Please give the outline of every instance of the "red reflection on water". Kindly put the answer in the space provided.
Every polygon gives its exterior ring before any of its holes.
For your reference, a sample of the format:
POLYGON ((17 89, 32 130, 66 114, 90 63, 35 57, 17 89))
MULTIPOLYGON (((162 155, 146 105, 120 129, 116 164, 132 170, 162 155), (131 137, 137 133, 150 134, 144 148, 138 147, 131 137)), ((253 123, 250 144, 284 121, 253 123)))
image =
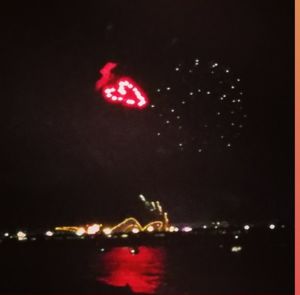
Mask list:
POLYGON ((103 274, 97 279, 100 281, 113 286, 122 286, 129 285, 133 292, 154 293, 161 284, 164 273, 164 267, 165 253, 162 248, 145 247, 143 246, 138 248, 138 253, 133 256, 130 252, 130 248, 126 247, 117 247, 106 253, 101 256, 101 260, 103 267, 103 274))

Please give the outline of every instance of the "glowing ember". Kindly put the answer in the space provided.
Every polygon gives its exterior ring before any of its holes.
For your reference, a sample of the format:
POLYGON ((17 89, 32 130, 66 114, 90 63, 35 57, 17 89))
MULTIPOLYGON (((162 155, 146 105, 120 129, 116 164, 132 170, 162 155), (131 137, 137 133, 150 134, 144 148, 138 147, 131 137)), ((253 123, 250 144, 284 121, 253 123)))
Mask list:
POLYGON ((120 104, 126 107, 133 108, 137 108, 141 109, 147 106, 149 102, 147 96, 138 84, 130 78, 126 77, 117 78, 111 72, 117 65, 117 64, 109 62, 99 71, 103 75, 96 83, 96 90, 99 91, 101 90, 103 97, 108 101, 112 103, 120 104))

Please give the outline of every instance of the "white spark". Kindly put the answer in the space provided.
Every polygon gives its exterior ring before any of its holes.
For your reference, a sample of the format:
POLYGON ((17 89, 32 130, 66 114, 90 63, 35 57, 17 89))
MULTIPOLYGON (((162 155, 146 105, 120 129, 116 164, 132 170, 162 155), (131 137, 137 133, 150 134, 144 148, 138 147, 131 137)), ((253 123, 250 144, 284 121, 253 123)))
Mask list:
POLYGON ((248 231, 250 228, 250 226, 249 225, 245 225, 244 228, 244 230, 248 231))
POLYGON ((234 246, 231 248, 231 252, 236 253, 241 251, 242 249, 242 247, 240 246, 234 246))

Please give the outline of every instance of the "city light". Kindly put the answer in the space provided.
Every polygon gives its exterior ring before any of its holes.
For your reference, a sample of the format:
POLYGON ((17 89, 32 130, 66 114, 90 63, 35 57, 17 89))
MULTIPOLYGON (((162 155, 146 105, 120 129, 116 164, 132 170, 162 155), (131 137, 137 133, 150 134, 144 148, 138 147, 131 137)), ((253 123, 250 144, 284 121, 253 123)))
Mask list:
POLYGON ((236 253, 241 251, 242 249, 242 247, 240 246, 234 246, 231 248, 231 252, 236 253))
POLYGON ((81 236, 86 233, 85 229, 82 227, 81 227, 77 229, 76 234, 77 236, 81 236))
POLYGON ((179 230, 179 228, 175 226, 170 226, 168 229, 169 232, 178 232, 179 230))
MULTIPOLYGON (((43 234, 49 237, 53 236, 57 232, 70 232, 76 234, 77 236, 81 236, 85 234, 89 235, 93 235, 97 234, 107 236, 105 237, 120 238, 125 238, 130 237, 130 234, 137 234, 141 232, 156 233, 163 232, 167 232, 174 233, 180 231, 186 233, 192 232, 194 229, 190 226, 187 225, 180 228, 180 229, 174 225, 169 224, 168 214, 166 211, 162 211, 162 207, 159 201, 155 201, 147 200, 144 195, 141 194, 137 196, 144 204, 149 213, 158 218, 156 220, 151 221, 143 226, 135 217, 129 217, 114 225, 104 226, 101 224, 96 223, 91 225, 79 226, 63 226, 55 227, 55 231, 48 231, 43 234)), ((213 221, 205 224, 199 225, 199 228, 206 229, 210 228, 215 229, 218 234, 225 234, 228 232, 222 228, 226 226, 226 222, 217 221, 213 221)), ((232 238, 236 240, 240 239, 241 230, 232 232, 232 238)), ((253 227, 249 224, 245 224, 241 226, 245 231, 249 231, 253 227)), ((268 227, 272 230, 276 229, 276 224, 269 223, 268 227)), ((24 237, 20 231, 19 233, 18 240, 26 239, 26 233, 24 237)), ((4 233, 4 237, 9 237, 9 233, 4 233)), ((284 227, 285 226, 279 223, 279 228, 284 227)), ((195 234, 199 233, 195 230, 195 234)))
POLYGON ((98 233, 100 229, 100 225, 98 224, 94 224, 90 226, 88 226, 87 230, 87 234, 89 235, 93 235, 97 233, 97 231, 98 233))
POLYGON ((151 224, 148 228, 147 226, 147 231, 149 232, 153 232, 154 230, 154 228, 151 224))
POLYGON ((135 227, 135 228, 132 229, 132 233, 136 234, 140 232, 140 230, 139 229, 135 227))
POLYGON ((27 236, 25 232, 20 231, 18 232, 17 233, 17 237, 19 241, 22 241, 27 240, 27 236))
POLYGON ((4 237, 9 237, 9 233, 7 231, 5 234, 4 232, 4 237))
POLYGON ((170 226, 169 228, 169 232, 174 232, 175 231, 175 227, 174 226, 170 226))
POLYGON ((112 233, 112 229, 108 227, 107 227, 102 230, 105 235, 110 235, 112 233))
POLYGON ((140 223, 135 218, 131 217, 129 217, 124 220, 111 228, 110 227, 111 232, 127 232, 133 228, 133 227, 137 227, 138 228, 142 231, 142 227, 140 223))
POLYGON ((45 234, 46 236, 51 237, 55 234, 51 231, 46 231, 45 234))
MULTIPOLYGON (((149 232, 167 230, 169 226, 169 222, 166 211, 164 214, 159 214, 163 221, 159 220, 155 220, 150 222, 144 226, 141 225, 138 220, 133 217, 127 218, 121 222, 111 227, 107 227, 107 226, 103 228, 103 224, 95 224, 87 226, 65 226, 55 227, 55 231, 60 232, 71 232, 80 235, 84 234, 93 235, 98 233, 102 233, 108 235, 115 233, 132 233, 137 234, 135 233, 147 231, 149 232)), ((151 202, 150 205, 158 206, 161 210, 159 202, 151 202)))
POLYGON ((55 231, 62 232, 73 232, 77 233, 75 232, 80 228, 77 226, 58 226, 60 227, 55 227, 55 231))
POLYGON ((134 248, 130 248, 129 252, 133 255, 139 254, 138 253, 138 249, 134 248))
POLYGON ((188 226, 186 226, 182 228, 182 231, 185 232, 191 232, 192 231, 192 227, 188 226))

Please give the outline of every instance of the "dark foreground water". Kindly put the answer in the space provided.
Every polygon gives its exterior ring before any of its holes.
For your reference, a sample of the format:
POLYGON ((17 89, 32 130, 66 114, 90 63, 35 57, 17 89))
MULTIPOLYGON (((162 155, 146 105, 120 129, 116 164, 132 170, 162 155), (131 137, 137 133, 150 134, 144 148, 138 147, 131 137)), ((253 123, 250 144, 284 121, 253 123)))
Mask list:
POLYGON ((292 294, 293 288, 293 256, 291 243, 283 235, 252 235, 236 241, 219 237, 213 236, 174 237, 172 239, 158 238, 156 240, 126 241, 115 240, 112 244, 105 241, 85 240, 53 240, 49 241, 1 242, 0 247, 1 279, 0 292, 43 292, 49 293, 53 292, 104 293, 115 293, 119 294, 136 293, 188 294, 229 293, 292 294))

